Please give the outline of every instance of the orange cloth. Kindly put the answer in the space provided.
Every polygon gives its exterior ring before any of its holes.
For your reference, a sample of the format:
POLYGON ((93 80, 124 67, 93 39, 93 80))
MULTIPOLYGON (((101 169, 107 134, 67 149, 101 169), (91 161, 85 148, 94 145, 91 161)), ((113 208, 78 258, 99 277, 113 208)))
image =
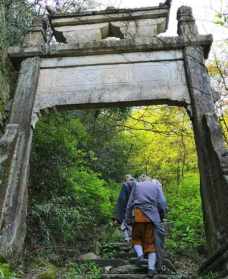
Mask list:
POLYGON ((151 222, 143 213, 140 209, 136 208, 134 211, 135 217, 135 221, 133 225, 132 240, 132 245, 140 245, 143 247, 144 253, 151 253, 156 251, 155 242, 154 230, 154 226, 151 222))
POLYGON ((135 207, 134 212, 135 222, 142 223, 149 223, 151 222, 148 218, 141 210, 142 209, 136 208, 135 207))

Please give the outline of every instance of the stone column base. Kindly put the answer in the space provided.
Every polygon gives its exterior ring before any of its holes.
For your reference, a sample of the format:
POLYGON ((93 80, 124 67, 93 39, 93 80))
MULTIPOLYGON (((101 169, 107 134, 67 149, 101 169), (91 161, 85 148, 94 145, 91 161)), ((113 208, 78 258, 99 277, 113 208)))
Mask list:
POLYGON ((212 256, 202 264, 199 270, 199 274, 203 274, 211 272, 217 272, 224 276, 228 275, 228 243, 227 243, 212 256))

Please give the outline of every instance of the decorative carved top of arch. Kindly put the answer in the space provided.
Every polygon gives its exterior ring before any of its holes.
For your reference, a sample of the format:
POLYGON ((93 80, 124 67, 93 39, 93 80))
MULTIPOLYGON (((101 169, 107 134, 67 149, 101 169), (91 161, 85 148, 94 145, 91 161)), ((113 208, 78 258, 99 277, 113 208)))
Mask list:
POLYGON ((76 14, 59 14, 50 16, 50 24, 53 30, 54 35, 61 33, 64 37, 67 43, 71 44, 80 43, 87 43, 96 41, 100 41, 108 37, 115 37, 121 39, 144 38, 150 38, 166 31, 169 17, 170 6, 166 4, 155 7, 133 9, 116 9, 112 7, 103 11, 96 11, 84 12, 76 14))

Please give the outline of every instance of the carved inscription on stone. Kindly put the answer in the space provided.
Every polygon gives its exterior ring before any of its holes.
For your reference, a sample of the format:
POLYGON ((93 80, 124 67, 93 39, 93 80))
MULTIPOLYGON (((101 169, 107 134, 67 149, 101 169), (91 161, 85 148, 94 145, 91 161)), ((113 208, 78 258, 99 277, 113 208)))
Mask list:
POLYGON ((127 61, 118 63, 116 59, 114 64, 104 64, 105 56, 100 57, 100 64, 94 65, 83 65, 55 67, 41 69, 39 82, 34 112, 38 112, 42 109, 55 106, 72 105, 91 105, 91 104, 103 106, 112 103, 117 105, 123 103, 133 103, 138 104, 169 100, 174 102, 189 103, 189 99, 188 90, 186 84, 183 61, 179 60, 169 61, 150 61, 147 53, 147 60, 145 57, 145 62, 141 62, 127 61))

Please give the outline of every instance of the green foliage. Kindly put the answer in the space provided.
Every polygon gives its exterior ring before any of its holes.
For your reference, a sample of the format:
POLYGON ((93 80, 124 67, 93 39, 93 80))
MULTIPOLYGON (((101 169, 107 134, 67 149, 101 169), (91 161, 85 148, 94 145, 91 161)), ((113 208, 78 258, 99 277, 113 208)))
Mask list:
POLYGON ((196 174, 188 174, 184 179, 181 184, 177 187, 175 183, 168 185, 166 192, 167 197, 169 206, 168 220, 170 224, 170 234, 167 240, 167 247, 173 250, 192 250, 203 244, 204 244, 203 223, 201 204, 199 189, 199 176, 196 174))
POLYGON ((27 1, 17 0, 4 0, 0 2, 0 129, 3 130, 5 122, 8 116, 5 110, 5 107, 11 96, 14 90, 16 74, 14 69, 9 61, 7 54, 7 48, 12 45, 18 45, 21 43, 24 34, 28 29, 31 23, 32 15, 32 10, 31 6, 27 1))
POLYGON ((197 168, 197 164, 194 140, 191 123, 187 114, 186 111, 180 108, 164 106, 158 106, 156 107, 150 107, 139 110, 135 110, 129 118, 126 125, 127 127, 125 133, 127 140, 132 146, 129 161, 131 168, 130 172, 137 175, 144 173, 158 178, 166 185, 176 179, 177 185, 187 172, 194 172, 197 168))
POLYGON ((80 278, 91 279, 101 279, 101 275, 102 271, 97 265, 92 262, 88 263, 87 263, 79 265, 73 265, 69 266, 67 270, 63 276, 64 279, 74 279, 80 277, 80 278))
POLYGON ((219 275, 211 272, 207 274, 202 276, 202 277, 199 278, 206 279, 215 279, 219 278, 219 275))
POLYGON ((67 183, 65 177, 64 173, 67 173, 69 168, 73 166, 77 167, 83 158, 83 152, 77 148, 79 144, 79 141, 86 141, 86 133, 84 128, 78 119, 66 114, 62 115, 59 114, 55 115, 51 115, 38 123, 35 135, 35 139, 32 152, 32 168, 41 170, 38 172, 32 172, 32 181, 33 186, 32 190, 37 199, 48 200, 54 196, 64 194, 66 190, 66 188, 69 189, 68 185, 64 186, 67 183))
POLYGON ((79 207, 86 207, 87 211, 91 213, 97 221, 98 222, 102 222, 112 217, 113 204, 115 203, 119 189, 118 185, 111 181, 107 182, 99 177, 99 175, 91 171, 83 170, 77 170, 73 169, 71 175, 70 175, 74 193, 75 193, 75 198, 79 207), (96 210, 94 213, 94 208, 96 210))
POLYGON ((57 269, 56 267, 52 265, 49 265, 45 268, 47 269, 41 272, 37 275, 37 279, 56 279, 57 277, 57 269))
POLYGON ((0 7, 1 13, 1 23, 3 24, 1 27, 1 31, 3 35, 4 36, 0 39, 2 40, 2 44, 6 46, 13 45, 20 45, 21 42, 23 38, 23 36, 28 30, 31 25, 32 19, 33 16, 35 11, 33 10, 33 6, 31 1, 19 0, 5 0, 1 3, 0 7))
POLYGON ((23 277, 23 278, 27 277, 26 278, 31 276, 31 274, 33 275, 32 277, 39 279, 54 279, 58 278, 58 276, 59 268, 51 263, 46 259, 42 257, 34 257, 34 254, 33 257, 29 259, 31 260, 28 267, 28 262, 26 262, 26 273, 29 272, 29 275, 25 276, 25 273, 23 277))
MULTIPOLYGON (((94 130, 90 129, 92 114, 90 114, 90 121, 80 112, 50 115, 38 123, 32 153, 31 170, 32 168, 30 196, 32 197, 29 218, 30 223, 29 242, 31 246, 40 249, 39 247, 46 246, 46 247, 64 245, 64 247, 72 247, 72 244, 79 252, 80 248, 78 239, 86 241, 85 252, 96 240, 99 236, 98 230, 102 230, 102 226, 110 222, 114 205, 119 191, 119 185, 112 179, 103 179, 107 174, 103 172, 96 172, 98 162, 102 161, 102 156, 94 141, 99 142, 96 138, 101 137, 99 132, 94 134, 94 130), (39 168, 39 172, 33 171, 39 168), (90 164, 94 161, 94 165, 90 164)), ((105 146, 107 141, 110 143, 119 136, 111 134, 107 134, 103 142, 105 146)), ((99 125, 105 125, 102 121, 95 120, 97 129, 100 129, 99 125)), ((121 144, 115 147, 118 153, 118 148, 122 150, 121 144)), ((110 154, 112 149, 105 151, 110 154)), ((105 115, 104 111, 101 115, 105 115)))
POLYGON ((38 204, 34 201, 32 212, 33 222, 40 225, 39 227, 35 226, 40 230, 40 234, 47 245, 50 241, 54 245, 57 243, 61 243, 61 245, 69 246, 74 245, 74 247, 78 247, 78 239, 80 238, 89 240, 91 237, 91 232, 96 233, 96 227, 102 224, 106 224, 112 216, 113 204, 116 199, 115 189, 119 189, 113 183, 108 185, 95 174, 91 172, 87 172, 86 170, 75 170, 70 178, 72 183, 72 188, 68 194, 65 193, 63 197, 54 197, 47 202, 38 204))
MULTIPOLYGON (((31 182, 30 196, 32 197, 29 218, 29 244, 36 251, 43 247, 60 247, 69 248, 74 247, 80 254, 96 248, 95 242, 108 242, 114 233, 109 225, 119 189, 120 182, 124 174, 129 173, 138 175, 144 172, 162 181, 168 198, 169 208, 169 214, 168 219, 171 224, 171 232, 167 241, 167 246, 175 250, 195 248, 203 243, 203 228, 195 147, 191 124, 185 111, 177 108, 162 107, 127 110, 100 110, 88 112, 74 112, 48 115, 39 122, 36 128, 32 153, 31 182)), ((107 246, 100 252, 105 255, 113 254, 107 246)))
POLYGON ((89 135, 88 139, 87 146, 85 146, 87 157, 85 158, 89 167, 96 172, 101 174, 103 178, 107 180, 111 179, 115 181, 121 182, 124 176, 129 170, 128 165, 128 159, 131 152, 131 147, 125 139, 122 134, 123 127, 126 120, 130 112, 130 109, 114 109, 96 110, 92 112, 82 114, 81 119, 85 126, 89 135))
POLYGON ((214 16, 214 23, 219 25, 224 26, 228 23, 228 18, 227 14, 220 12, 216 12, 214 16))
POLYGON ((0 265, 0 278, 3 279, 16 279, 16 275, 13 271, 9 264, 5 262, 1 262, 0 265))

